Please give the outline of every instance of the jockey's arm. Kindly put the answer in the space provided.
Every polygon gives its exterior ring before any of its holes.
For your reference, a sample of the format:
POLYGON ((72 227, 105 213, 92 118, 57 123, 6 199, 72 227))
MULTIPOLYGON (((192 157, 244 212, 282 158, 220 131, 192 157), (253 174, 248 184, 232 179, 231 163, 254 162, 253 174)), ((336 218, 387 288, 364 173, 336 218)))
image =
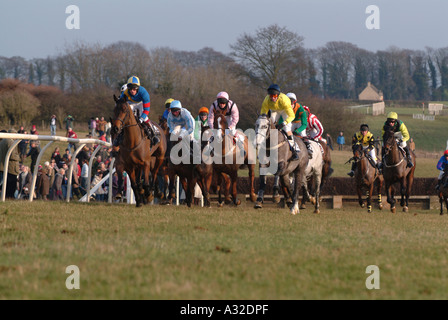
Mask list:
POLYGON ((231 123, 228 125, 230 129, 236 129, 236 127, 239 121, 239 111, 237 106, 235 102, 232 108, 231 115, 231 123))
POLYGON ((402 141, 405 142, 409 140, 410 138, 410 136, 406 126, 404 123, 401 123, 400 127, 399 129, 402 135, 402 141))

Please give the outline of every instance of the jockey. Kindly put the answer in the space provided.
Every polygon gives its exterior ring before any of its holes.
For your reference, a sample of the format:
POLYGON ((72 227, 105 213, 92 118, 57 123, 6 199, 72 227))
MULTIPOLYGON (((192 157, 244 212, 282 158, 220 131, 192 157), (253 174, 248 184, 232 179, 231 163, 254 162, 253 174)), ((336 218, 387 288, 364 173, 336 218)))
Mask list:
POLYGON ((181 102, 177 100, 173 100, 170 105, 170 112, 167 119, 167 123, 169 128, 169 132, 170 134, 174 131, 176 127, 180 126, 181 128, 179 135, 182 139, 189 135, 192 140, 194 139, 193 135, 195 127, 195 122, 190 112, 186 109, 182 107, 181 102))
POLYGON ((134 113, 138 114, 140 123, 143 125, 143 128, 149 139, 151 139, 153 145, 157 144, 160 140, 155 134, 155 130, 153 129, 149 118, 150 102, 150 96, 148 92, 145 88, 141 86, 139 78, 135 76, 131 76, 127 82, 127 88, 121 94, 120 98, 125 97, 134 113))
MULTIPOLYGON (((384 136, 386 126, 387 127, 393 127, 394 134, 395 138, 399 140, 399 145, 404 149, 406 153, 407 163, 407 167, 409 168, 413 167, 413 164, 410 155, 409 147, 407 146, 406 141, 409 140, 410 136, 406 126, 401 120, 398 120, 398 116, 396 112, 389 112, 387 116, 387 120, 384 124, 382 131, 382 135, 384 136)), ((384 161, 384 147, 382 150, 383 159, 384 161)))
POLYGON ((308 125, 308 118, 307 113, 301 104, 297 102, 296 94, 292 93, 287 93, 287 95, 291 101, 291 106, 294 112, 295 116, 294 120, 292 121, 291 128, 293 134, 300 136, 304 142, 310 155, 314 152, 313 151, 310 145, 308 138, 306 134, 306 129, 308 125))
MULTIPOLYGON (((437 164, 437 169, 441 171, 440 172, 438 178, 438 183, 436 187, 436 190, 439 190, 442 182, 443 177, 445 174, 445 172, 448 168, 448 150, 445 150, 444 154, 443 155, 439 160, 437 164)), ((448 187, 448 180, 447 178, 443 187, 446 188, 448 187)))
MULTIPOLYGON (((360 131, 355 133, 352 139, 352 149, 354 149, 357 144, 361 144, 364 151, 374 160, 379 171, 381 172, 381 162, 377 158, 375 150, 374 141, 374 135, 370 132, 367 124, 362 124, 360 127, 360 131)), ((353 178, 357 163, 353 161, 351 170, 348 175, 353 178)))
POLYGON ((199 111, 198 115, 195 120, 195 125, 194 136, 195 140, 200 141, 201 141, 201 134, 202 128, 208 126, 208 118, 209 112, 208 108, 204 107, 201 107, 199 111))
MULTIPOLYGON (((228 126, 226 129, 226 134, 230 133, 234 138, 240 149, 244 150, 243 141, 244 137, 243 137, 237 133, 236 127, 239 121, 239 110, 235 102, 229 99, 229 94, 223 91, 218 93, 215 100, 210 107, 210 111, 208 117, 208 126, 212 129, 218 129, 214 127, 214 123, 215 111, 219 110, 225 114, 228 126)), ((211 137, 211 141, 213 141, 213 137, 211 137)))
POLYGON ((326 144, 326 140, 322 138, 322 135, 324 131, 324 129, 321 123, 317 117, 316 115, 311 113, 309 107, 305 106, 303 106, 305 110, 308 114, 308 125, 306 130, 307 134, 307 136, 317 142, 319 140, 323 140, 326 144))
POLYGON ((295 117, 294 112, 291 107, 291 101, 285 94, 281 93, 280 87, 276 84, 271 84, 267 90, 268 94, 263 101, 261 109, 260 114, 268 114, 269 110, 271 110, 271 118, 276 125, 277 129, 282 130, 286 133, 288 142, 289 142, 292 153, 292 160, 298 160, 299 158, 298 153, 300 150, 297 144, 295 143, 291 128, 291 123, 295 117), (280 119, 280 116, 285 120, 280 124, 276 122, 280 119))
POLYGON ((174 102, 174 99, 170 98, 165 101, 165 110, 162 116, 162 120, 163 119, 167 120, 168 119, 168 115, 170 111, 170 105, 173 100, 174 102))

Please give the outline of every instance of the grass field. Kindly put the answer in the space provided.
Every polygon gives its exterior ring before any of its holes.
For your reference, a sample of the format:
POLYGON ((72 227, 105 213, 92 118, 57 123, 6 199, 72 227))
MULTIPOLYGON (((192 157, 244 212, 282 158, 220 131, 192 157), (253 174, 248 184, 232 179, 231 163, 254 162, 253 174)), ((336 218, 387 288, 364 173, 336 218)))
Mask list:
POLYGON ((264 209, 257 211, 250 206, 204 209, 198 208, 150 206, 139 208, 123 205, 27 202, 16 201, 0 203, 0 299, 165 299, 169 300, 236 299, 272 300, 329 299, 448 299, 448 252, 446 248, 448 221, 446 215, 440 216, 437 210, 415 210, 411 208, 409 213, 392 214, 388 211, 377 211, 369 215, 362 209, 325 210, 319 215, 312 214, 310 209, 303 210, 300 215, 291 216, 286 209, 264 209), (378 266, 380 274, 380 289, 367 290, 366 285, 366 268, 371 265, 378 266), (65 283, 70 274, 65 272, 68 265, 77 265, 80 273, 80 290, 68 290, 65 283))

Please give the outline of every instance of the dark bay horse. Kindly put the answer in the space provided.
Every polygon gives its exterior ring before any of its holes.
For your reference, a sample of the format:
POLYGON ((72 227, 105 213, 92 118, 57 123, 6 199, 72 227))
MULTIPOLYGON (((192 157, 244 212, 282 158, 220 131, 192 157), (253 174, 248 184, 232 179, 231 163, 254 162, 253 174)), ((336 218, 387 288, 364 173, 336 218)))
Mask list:
MULTIPOLYGON (((260 184, 257 201, 254 208, 262 208, 263 199, 266 185, 266 174, 270 173, 280 177, 280 181, 283 189, 287 189, 287 193, 292 195, 292 205, 289 212, 294 215, 299 213, 299 196, 305 177, 305 172, 309 162, 308 152, 300 152, 298 161, 290 161, 292 154, 289 143, 284 135, 275 129, 275 125, 271 120, 269 115, 263 114, 258 117, 255 125, 256 143, 258 151, 258 156, 260 163, 260 184), (293 192, 290 191, 290 183, 289 176, 291 172, 294 177, 294 185, 293 192)), ((295 137, 297 143, 302 151, 307 149, 302 139, 295 137)))
POLYGON ((243 145, 244 150, 241 150, 237 143, 235 143, 235 138, 225 133, 228 126, 227 120, 224 113, 219 110, 215 110, 214 121, 214 128, 218 135, 214 137, 213 150, 213 158, 218 160, 213 165, 214 170, 217 174, 218 180, 222 178, 219 175, 226 174, 230 177, 231 185, 230 192, 232 196, 233 205, 238 205, 241 203, 237 198, 238 170, 247 166, 249 171, 250 189, 250 198, 253 203, 256 199, 255 188, 255 159, 251 159, 255 156, 249 151, 249 138, 240 132, 237 134, 244 136, 243 145))
POLYGON ((367 199, 367 209, 369 213, 372 212, 372 198, 375 184, 376 184, 378 197, 378 206, 381 211, 383 207, 382 202, 382 188, 384 180, 382 174, 379 173, 376 167, 368 157, 363 149, 362 144, 356 144, 353 148, 353 157, 349 161, 353 161, 357 163, 355 174, 355 178, 356 186, 358 197, 359 204, 362 208, 366 207, 362 197, 363 192, 366 191, 367 199))
MULTIPOLYGON (((136 200, 136 206, 139 207, 151 201, 154 185, 158 191, 157 184, 154 183, 157 176, 158 171, 164 160, 166 145, 166 139, 162 134, 160 141, 157 145, 153 146, 141 127, 138 122, 125 98, 118 99, 114 94, 115 105, 113 118, 111 132, 115 139, 122 136, 121 140, 118 144, 117 164, 116 171, 126 171, 130 179, 132 188, 134 192, 136 200)), ((153 127, 161 133, 161 128, 156 124, 152 123, 153 127)))
POLYGON ((396 213, 394 194, 395 196, 394 184, 399 183, 401 198, 400 204, 403 208, 403 212, 408 212, 408 206, 409 198, 413 182, 416 165, 415 155, 411 150, 410 154, 414 165, 410 168, 407 168, 407 161, 403 150, 399 146, 395 137, 394 132, 392 127, 385 127, 385 131, 383 137, 383 144, 384 150, 383 161, 383 174, 388 203, 390 204, 391 212, 396 213))

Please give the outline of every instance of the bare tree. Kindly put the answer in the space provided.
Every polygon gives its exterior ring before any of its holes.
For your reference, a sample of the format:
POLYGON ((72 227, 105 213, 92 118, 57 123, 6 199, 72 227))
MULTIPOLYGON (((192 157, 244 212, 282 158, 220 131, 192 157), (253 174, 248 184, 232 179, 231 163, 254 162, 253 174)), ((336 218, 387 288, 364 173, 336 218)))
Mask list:
POLYGON ((275 24, 264 28, 258 29, 254 35, 245 34, 237 39, 236 43, 230 46, 233 51, 231 54, 242 67, 245 76, 249 78, 253 84, 265 88, 271 83, 276 83, 281 86, 287 84, 294 76, 294 69, 290 65, 291 61, 303 52, 303 38, 295 33, 275 24))

